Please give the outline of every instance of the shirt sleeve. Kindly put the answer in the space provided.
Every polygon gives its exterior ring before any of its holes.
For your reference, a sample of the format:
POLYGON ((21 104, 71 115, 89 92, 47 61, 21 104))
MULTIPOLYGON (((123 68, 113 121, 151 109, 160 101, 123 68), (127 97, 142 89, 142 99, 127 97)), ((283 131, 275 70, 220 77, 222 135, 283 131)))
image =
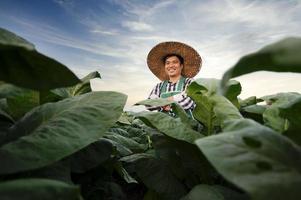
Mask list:
POLYGON ((196 105, 194 101, 188 96, 187 95, 186 90, 189 85, 193 82, 193 79, 189 78, 186 78, 184 87, 184 91, 179 94, 173 96, 174 100, 175 101, 185 110, 192 110, 194 109, 196 105))
MULTIPOLYGON (((148 97, 148 99, 156 99, 160 98, 160 88, 162 84, 162 82, 160 83, 158 83, 152 90, 148 97)), ((156 110, 161 111, 162 108, 157 106, 146 106, 146 109, 152 111, 156 110)))

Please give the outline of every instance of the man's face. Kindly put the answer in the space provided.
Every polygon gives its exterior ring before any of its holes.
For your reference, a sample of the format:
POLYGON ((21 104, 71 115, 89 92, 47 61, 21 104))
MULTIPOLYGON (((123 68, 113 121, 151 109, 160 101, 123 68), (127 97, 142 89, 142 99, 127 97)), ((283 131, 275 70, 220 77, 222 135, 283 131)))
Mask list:
POLYGON ((181 75, 181 73, 183 66, 180 62, 180 61, 177 56, 172 56, 168 58, 167 58, 165 62, 165 70, 166 74, 170 77, 176 77, 181 75))

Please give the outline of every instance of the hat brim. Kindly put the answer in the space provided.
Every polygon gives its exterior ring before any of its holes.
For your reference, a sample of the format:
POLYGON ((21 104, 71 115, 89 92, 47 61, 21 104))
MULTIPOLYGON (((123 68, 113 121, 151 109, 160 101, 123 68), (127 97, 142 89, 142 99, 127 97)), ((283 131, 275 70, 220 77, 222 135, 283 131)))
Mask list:
POLYGON ((164 62, 163 60, 166 55, 172 54, 176 54, 180 56, 184 59, 184 66, 182 71, 182 75, 186 77, 192 78, 193 77, 200 71, 202 63, 202 60, 198 52, 191 47, 183 43, 179 42, 169 41, 171 42, 167 42, 159 43, 159 44, 152 48, 147 57, 147 62, 148 66, 152 73, 156 76, 161 80, 168 80, 169 78, 165 71, 164 62))

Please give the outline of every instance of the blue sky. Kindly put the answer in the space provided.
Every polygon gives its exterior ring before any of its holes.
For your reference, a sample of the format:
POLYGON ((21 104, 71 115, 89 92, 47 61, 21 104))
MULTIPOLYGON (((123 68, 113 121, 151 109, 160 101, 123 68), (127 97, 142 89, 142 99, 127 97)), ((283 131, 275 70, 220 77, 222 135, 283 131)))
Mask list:
MULTIPOLYGON (((301 30, 301 0, 262 0, 258 1, 244 0, 188 0, 184 1, 168 0, 163 1, 151 0, 145 1, 137 0, 22 0, 0 0, 0 26, 14 32, 32 42, 39 51, 65 64, 80 77, 96 70, 100 72, 103 80, 93 81, 93 90, 111 90, 123 92, 129 96, 128 106, 146 97, 154 85, 159 81, 148 69, 146 63, 147 54, 153 46, 160 42, 173 40, 184 42, 195 48, 202 57, 203 61, 202 69, 196 77, 213 78, 221 78, 225 71, 238 61, 241 56, 256 51, 265 45, 279 40, 288 36, 300 36, 301 30)), ((301 78, 299 74, 284 73, 280 74, 264 72, 259 72, 236 78, 242 84, 243 90, 241 97, 245 98, 252 95, 260 96, 283 91, 301 91, 301 78)))

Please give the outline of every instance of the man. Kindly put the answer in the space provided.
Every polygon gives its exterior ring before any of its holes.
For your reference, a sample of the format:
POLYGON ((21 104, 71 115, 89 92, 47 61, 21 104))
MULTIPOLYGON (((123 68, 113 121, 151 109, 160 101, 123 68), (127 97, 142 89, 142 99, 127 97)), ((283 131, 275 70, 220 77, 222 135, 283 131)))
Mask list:
MULTIPOLYGON (((164 42, 157 45, 152 49, 148 55, 147 62, 149 68, 162 82, 158 83, 153 89, 148 97, 149 99, 166 98, 170 100, 176 101, 187 113, 192 116, 191 112, 194 108, 195 104, 191 98, 186 94, 186 89, 189 84, 193 81, 192 79, 200 70, 202 61, 200 55, 191 47, 185 44, 178 42, 164 42)), ((165 112, 172 113, 171 107, 168 105, 163 107, 148 107, 149 110, 157 110, 165 112)))

